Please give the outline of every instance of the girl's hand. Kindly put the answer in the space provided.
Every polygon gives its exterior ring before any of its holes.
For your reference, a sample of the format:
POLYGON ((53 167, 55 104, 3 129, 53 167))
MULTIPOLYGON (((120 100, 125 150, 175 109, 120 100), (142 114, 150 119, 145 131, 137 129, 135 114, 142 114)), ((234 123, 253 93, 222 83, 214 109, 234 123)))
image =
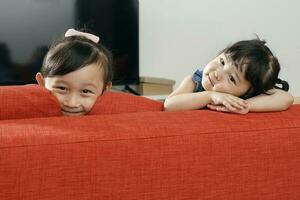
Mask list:
POLYGON ((209 109, 224 112, 230 112, 242 114, 245 114, 249 112, 249 104, 244 100, 238 97, 234 96, 230 94, 217 92, 212 92, 211 95, 211 104, 210 102, 207 106, 209 109))
POLYGON ((212 110, 218 111, 221 112, 232 112, 238 114, 246 114, 248 113, 250 109, 249 110, 249 106, 242 109, 238 109, 234 111, 231 111, 228 109, 223 105, 218 105, 208 104, 207 107, 208 108, 212 110))

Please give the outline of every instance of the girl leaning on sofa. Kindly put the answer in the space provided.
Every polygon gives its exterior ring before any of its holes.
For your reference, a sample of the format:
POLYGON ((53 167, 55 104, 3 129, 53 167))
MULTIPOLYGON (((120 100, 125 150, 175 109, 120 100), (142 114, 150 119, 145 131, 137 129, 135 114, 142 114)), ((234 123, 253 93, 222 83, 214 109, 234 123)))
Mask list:
MULTIPOLYGON (((191 76, 186 77, 178 88, 171 94, 167 98, 164 104, 165 110, 185 110, 198 109, 206 107, 212 110, 245 114, 249 112, 270 111, 277 111, 286 109, 293 103, 293 97, 288 93, 282 90, 288 90, 288 83, 277 78, 280 68, 279 62, 262 40, 256 39, 254 40, 242 41, 238 42, 222 51, 216 58, 207 64, 203 71, 198 70, 191 76), (277 89, 275 84, 279 82, 282 84, 282 89, 277 89)), ((104 91, 110 89, 112 85, 112 58, 111 54, 103 45, 99 44, 99 38, 92 34, 69 29, 66 33, 63 39, 53 44, 45 57, 41 71, 36 75, 36 79, 39 85, 44 87, 49 90, 58 99, 63 114, 70 116, 85 115, 91 110, 98 97, 102 95, 104 91)))
POLYGON ((165 99, 164 106, 165 110, 169 111, 188 110, 205 108, 218 111, 245 114, 249 112, 256 112, 279 111, 287 109, 293 102, 293 96, 287 92, 289 87, 287 82, 279 79, 278 76, 280 69, 280 65, 277 59, 263 41, 259 39, 240 41, 225 49, 215 58, 206 65, 202 71, 198 70, 192 75, 188 76, 183 80, 178 88, 165 99), (277 84, 281 85, 280 89, 277 84))
POLYGON ((102 45, 98 43, 99 39, 97 36, 88 33, 77 31, 73 29, 69 29, 65 34, 64 38, 54 43, 44 58, 43 65, 40 72, 36 74, 36 79, 39 85, 44 87, 49 90, 57 99, 60 104, 62 113, 68 116, 73 116, 84 115, 88 113, 96 102, 97 98, 103 94, 103 92, 111 87, 112 71, 112 58, 110 52, 102 45))

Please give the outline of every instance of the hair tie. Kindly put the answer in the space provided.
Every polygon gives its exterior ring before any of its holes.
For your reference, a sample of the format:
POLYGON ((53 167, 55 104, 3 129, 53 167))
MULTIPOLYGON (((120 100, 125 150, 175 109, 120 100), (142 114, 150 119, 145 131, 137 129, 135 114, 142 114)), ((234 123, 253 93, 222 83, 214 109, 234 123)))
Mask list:
POLYGON ((281 90, 288 91, 289 89, 289 85, 287 81, 277 78, 276 83, 280 84, 283 86, 281 87, 276 86, 276 88, 283 89, 281 90))
POLYGON ((99 38, 99 37, 90 33, 89 33, 78 31, 74 29, 68 29, 65 34, 65 37, 78 36, 82 36, 96 43, 98 43, 100 39, 99 38))

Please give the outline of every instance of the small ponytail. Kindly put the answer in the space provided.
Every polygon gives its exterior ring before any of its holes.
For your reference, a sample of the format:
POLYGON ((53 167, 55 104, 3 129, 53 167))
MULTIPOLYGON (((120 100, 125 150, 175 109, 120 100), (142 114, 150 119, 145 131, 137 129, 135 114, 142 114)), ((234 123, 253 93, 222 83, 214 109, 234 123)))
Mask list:
POLYGON ((278 78, 277 77, 276 84, 275 88, 282 89, 280 90, 288 91, 289 90, 289 86, 288 82, 285 81, 278 78), (278 84, 282 86, 281 87, 277 86, 278 84))

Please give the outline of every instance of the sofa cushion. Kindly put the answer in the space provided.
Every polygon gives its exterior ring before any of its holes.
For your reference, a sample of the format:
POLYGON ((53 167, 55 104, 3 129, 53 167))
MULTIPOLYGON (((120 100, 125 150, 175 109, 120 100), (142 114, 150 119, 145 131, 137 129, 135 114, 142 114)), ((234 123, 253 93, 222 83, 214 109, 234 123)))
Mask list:
MULTIPOLYGON (((35 84, 29 84, 31 85, 17 86, 4 86, 0 87, 0 103, 1 107, 0 112, 0 120, 9 119, 36 118, 41 117, 47 117, 60 116, 62 115, 59 104, 55 97, 46 89, 35 84)), ((156 101, 140 97, 125 93, 119 92, 106 92, 99 98, 98 98, 94 106, 91 111, 88 115, 111 114, 130 112, 161 111, 164 109, 161 102, 156 101)))
POLYGON ((30 118, 45 117, 58 116, 62 115, 61 110, 60 112, 60 107, 56 99, 49 91, 44 88, 34 84, 19 86, 0 86, 0 103, 1 107, 0 114, 0 120, 7 119, 13 119, 30 118))
POLYGON ((128 113, 137 112, 158 111, 162 111, 163 109, 163 103, 158 101, 153 100, 143 97, 138 96, 134 96, 134 95, 122 92, 105 92, 96 102, 89 114, 90 115, 109 114, 128 113))

